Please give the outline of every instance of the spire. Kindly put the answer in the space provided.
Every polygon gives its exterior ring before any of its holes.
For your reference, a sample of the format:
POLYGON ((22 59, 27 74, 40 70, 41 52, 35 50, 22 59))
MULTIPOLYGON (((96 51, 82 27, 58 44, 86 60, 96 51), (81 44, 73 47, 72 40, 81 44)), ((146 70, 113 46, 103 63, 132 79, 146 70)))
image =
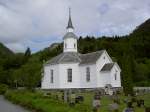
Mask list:
POLYGON ((68 28, 74 29, 73 24, 72 26, 71 14, 71 8, 69 8, 69 19, 67 29, 70 29, 68 28))

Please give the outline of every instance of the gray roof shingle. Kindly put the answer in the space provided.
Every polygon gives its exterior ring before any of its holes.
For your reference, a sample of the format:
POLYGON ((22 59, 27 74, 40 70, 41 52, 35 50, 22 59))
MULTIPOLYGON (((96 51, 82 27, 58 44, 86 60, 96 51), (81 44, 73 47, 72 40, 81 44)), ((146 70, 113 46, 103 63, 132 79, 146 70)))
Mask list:
POLYGON ((88 64, 92 64, 95 63, 102 54, 104 51, 105 50, 101 50, 101 51, 94 52, 85 54, 81 54, 80 57, 81 60, 80 65, 88 64))
POLYGON ((115 63, 109 63, 105 64, 102 68, 101 71, 110 71, 113 67, 115 63))
POLYGON ((73 63, 77 62, 80 62, 80 59, 78 53, 72 52, 64 52, 66 53, 62 53, 55 57, 46 62, 46 64, 55 64, 64 63, 68 63, 75 62, 73 63))
POLYGON ((101 50, 101 51, 94 52, 85 54, 81 54, 74 52, 66 52, 62 53, 46 62, 45 64, 49 64, 54 65, 52 64, 67 63, 80 63, 80 65, 88 64, 92 64, 96 62, 99 57, 101 56, 104 51, 105 50, 101 50))

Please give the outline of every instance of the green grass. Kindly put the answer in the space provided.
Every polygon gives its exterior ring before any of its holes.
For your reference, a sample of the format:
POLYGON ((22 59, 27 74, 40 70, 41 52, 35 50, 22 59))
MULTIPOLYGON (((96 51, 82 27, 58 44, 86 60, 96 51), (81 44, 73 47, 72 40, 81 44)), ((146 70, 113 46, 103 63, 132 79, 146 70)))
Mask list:
MULTIPOLYGON (((59 96, 61 96, 60 93, 58 92, 52 92, 50 97, 45 97, 42 92, 36 92, 23 91, 8 90, 5 95, 7 99, 8 99, 14 103, 19 104, 32 110, 36 110, 38 112, 91 112, 92 108, 92 103, 93 93, 89 92, 83 93, 82 94, 84 97, 84 102, 79 104, 76 104, 75 107, 71 107, 67 104, 60 100, 62 98, 60 98, 56 100, 56 94, 59 94, 59 96)), ((108 96, 103 96, 101 100, 101 104, 100 112, 108 112, 108 105, 112 102, 108 96)), ((148 95, 144 95, 137 97, 140 98, 141 98, 145 100, 145 105, 150 107, 150 94, 146 94, 148 95)), ((122 95, 120 98, 121 103, 119 107, 119 112, 123 112, 121 111, 127 106, 123 103, 123 99, 126 97, 122 95)), ((144 112, 144 108, 137 108, 135 105, 135 112, 144 112)))
POLYGON ((77 106, 73 108, 69 107, 69 105, 61 101, 59 101, 54 98, 44 97, 42 93, 38 92, 34 92, 34 93, 26 91, 18 91, 10 90, 12 91, 7 91, 5 95, 6 98, 14 103, 19 104, 32 110, 35 110, 39 112, 84 112, 84 109, 86 108, 81 108, 78 106, 77 106))

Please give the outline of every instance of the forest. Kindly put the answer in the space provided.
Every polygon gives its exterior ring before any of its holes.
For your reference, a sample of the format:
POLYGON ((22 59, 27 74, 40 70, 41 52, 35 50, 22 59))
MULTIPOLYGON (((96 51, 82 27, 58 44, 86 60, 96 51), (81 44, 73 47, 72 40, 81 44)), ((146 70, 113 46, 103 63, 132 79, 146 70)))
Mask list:
MULTIPOLYGON (((78 49, 79 53, 85 53, 106 49, 109 55, 112 57, 114 61, 117 61, 120 66, 122 70, 121 74, 122 82, 122 86, 124 87, 124 91, 128 92, 131 91, 133 86, 150 86, 150 69, 149 71, 150 65, 150 19, 149 19, 143 23, 136 28, 133 32, 128 35, 122 36, 116 36, 110 37, 104 36, 100 37, 88 36, 84 37, 80 36, 78 40, 78 49)), ((42 78, 41 74, 43 71, 42 69, 43 63, 62 52, 62 49, 63 43, 55 43, 53 44, 49 47, 42 50, 38 52, 34 53, 31 52, 30 48, 26 48, 28 49, 23 53, 14 53, 6 47, 1 43, 0 44, 0 82, 1 84, 5 84, 12 88, 19 87, 25 87, 29 89, 35 88, 36 87, 40 87, 40 83, 42 78)))

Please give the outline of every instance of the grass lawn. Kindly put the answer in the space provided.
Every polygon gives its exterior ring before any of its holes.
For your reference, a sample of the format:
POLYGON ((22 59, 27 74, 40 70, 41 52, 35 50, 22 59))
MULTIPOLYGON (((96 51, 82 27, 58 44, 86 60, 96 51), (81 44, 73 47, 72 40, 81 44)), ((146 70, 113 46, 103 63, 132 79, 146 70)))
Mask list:
MULTIPOLYGON (((93 93, 89 92, 85 93, 81 93, 84 97, 84 102, 79 104, 76 104, 75 107, 71 107, 66 103, 60 100, 58 100, 59 98, 56 100, 56 94, 59 94, 60 97, 60 93, 56 92, 52 92, 51 95, 51 97, 45 97, 42 92, 35 92, 33 93, 28 91, 10 90, 6 92, 5 97, 14 103, 19 104, 32 110, 36 110, 38 112, 91 112, 92 110, 92 103, 93 93)), ((108 112, 108 105, 112 102, 108 96, 103 96, 101 100, 101 103, 102 105, 99 112, 108 112)), ((144 95, 137 97, 140 98, 141 98, 145 100, 145 105, 149 107, 150 107, 150 94, 146 94, 148 95, 144 95)), ((123 103, 123 99, 126 97, 122 95, 123 96, 120 96, 121 103, 120 105, 119 112, 123 112, 121 111, 127 106, 123 103)), ((135 112, 144 112, 144 108, 137 108, 135 105, 135 112)))

